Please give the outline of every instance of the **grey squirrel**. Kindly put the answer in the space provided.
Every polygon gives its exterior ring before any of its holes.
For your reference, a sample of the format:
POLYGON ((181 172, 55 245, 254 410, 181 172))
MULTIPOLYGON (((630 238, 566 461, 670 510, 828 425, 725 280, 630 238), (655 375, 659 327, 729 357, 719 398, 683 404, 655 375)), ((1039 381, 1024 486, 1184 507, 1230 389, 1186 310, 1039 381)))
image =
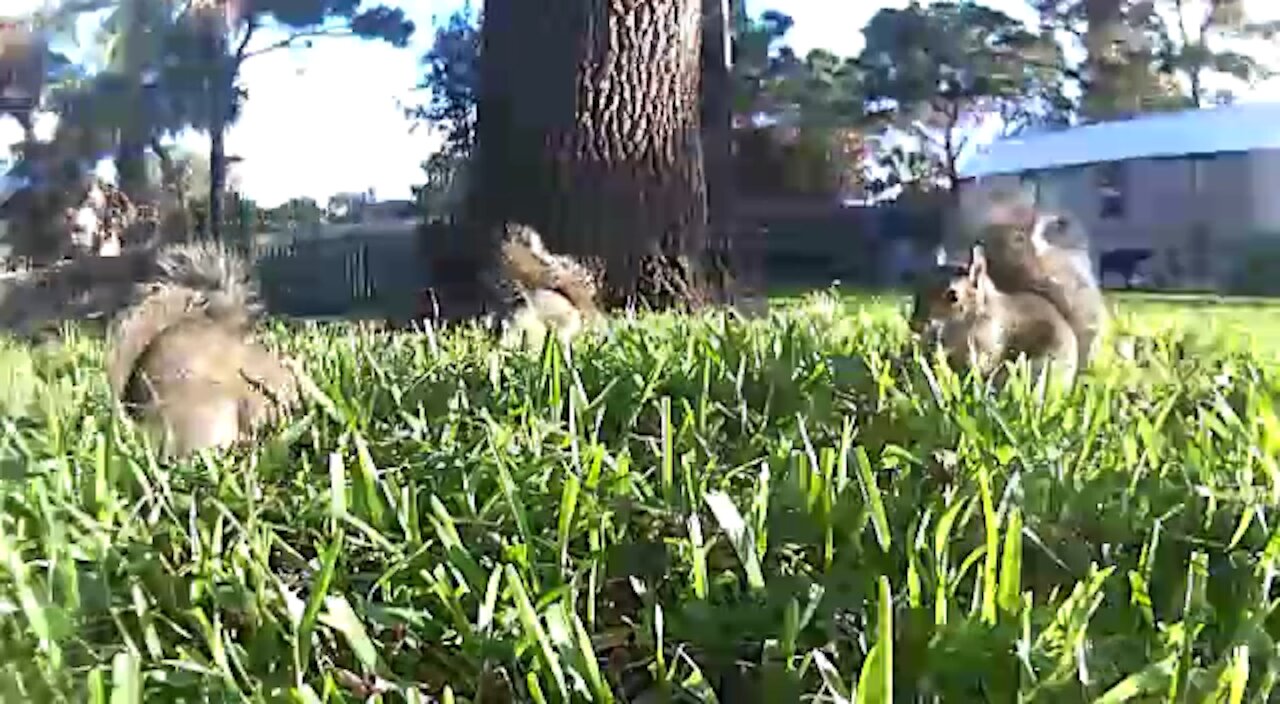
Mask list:
POLYGON ((590 269, 571 257, 552 253, 547 250, 539 233, 530 226, 509 222, 503 228, 497 272, 504 310, 501 323, 506 331, 505 339, 510 341, 521 335, 529 335, 539 340, 549 331, 554 331, 562 342, 568 342, 601 313, 598 304, 599 286, 597 277, 590 269))
POLYGON ((1039 209, 1029 195, 1019 190, 995 190, 980 201, 976 215, 971 222, 978 242, 984 245, 989 276, 999 290, 1006 293, 1033 293, 1047 299, 1064 317, 1076 335, 1078 369, 1086 367, 1097 351, 1097 340, 1105 331, 1108 317, 1102 293, 1093 269, 1088 236, 1081 225, 1068 215, 1039 209))
POLYGON ((261 311, 257 291, 245 261, 222 245, 203 243, 162 247, 154 251, 151 276, 135 285, 132 301, 111 320, 107 338, 106 368, 110 389, 129 414, 161 434, 163 454, 180 456, 208 448, 224 448, 251 438, 263 426, 286 415, 298 406, 303 392, 319 392, 297 363, 252 340, 252 326, 261 311))
POLYGON ((941 264, 917 289, 910 320, 911 328, 918 333, 926 333, 944 349, 951 364, 960 369, 975 367, 985 375, 995 372, 1005 363, 1024 355, 1038 368, 1051 361, 1067 386, 1073 383, 1078 368, 1076 335, 1065 318, 1048 299, 1030 292, 1006 293, 998 288, 989 274, 989 261, 982 245, 972 247, 970 263, 960 265, 941 264))

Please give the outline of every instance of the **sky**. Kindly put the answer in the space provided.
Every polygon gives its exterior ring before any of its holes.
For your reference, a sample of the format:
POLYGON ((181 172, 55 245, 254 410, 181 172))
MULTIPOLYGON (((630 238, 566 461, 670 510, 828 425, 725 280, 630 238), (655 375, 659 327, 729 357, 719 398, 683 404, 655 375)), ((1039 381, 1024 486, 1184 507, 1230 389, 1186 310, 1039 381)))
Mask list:
MULTIPOLYGON (((235 176, 243 192, 263 206, 271 207, 296 196, 309 196, 324 204, 332 193, 373 190, 379 199, 409 198, 411 186, 422 181, 421 164, 437 146, 439 138, 423 127, 414 131, 399 105, 421 101, 426 97, 413 88, 422 75, 420 60, 430 46, 436 24, 462 5, 461 0, 390 0, 407 9, 418 28, 407 49, 396 49, 384 43, 345 39, 319 39, 312 47, 277 51, 249 59, 241 76, 250 96, 240 121, 228 132, 228 153, 242 157, 235 176)), ((905 0, 748 0, 748 11, 754 14, 773 8, 791 15, 796 22, 786 41, 800 53, 823 47, 843 56, 857 53, 863 44, 860 29, 879 8, 906 6, 905 0)), ((986 0, 985 4, 1031 23, 1036 19, 1026 0, 986 0)), ((1258 88, 1248 99, 1280 101, 1280 78, 1258 88)), ((11 119, 0 120, 0 145, 18 142, 22 133, 11 119)), ((1249 11, 1280 14, 1280 5, 1273 0, 1246 0, 1249 11)), ((184 147, 207 151, 208 137, 189 133, 179 138, 184 147)), ((2 0, 7 12, 22 11, 15 3, 37 8, 43 0, 2 0)), ((262 46, 279 39, 265 32, 251 46, 262 46)))

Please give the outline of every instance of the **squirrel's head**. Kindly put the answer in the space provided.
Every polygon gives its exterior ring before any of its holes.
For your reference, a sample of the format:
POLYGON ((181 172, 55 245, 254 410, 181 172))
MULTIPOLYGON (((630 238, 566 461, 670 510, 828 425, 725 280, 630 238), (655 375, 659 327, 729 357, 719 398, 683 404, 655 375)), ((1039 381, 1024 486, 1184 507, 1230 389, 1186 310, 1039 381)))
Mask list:
POLYGON ((980 312, 985 304, 986 297, 992 286, 987 270, 987 259, 983 247, 979 245, 973 248, 970 262, 963 264, 950 264, 940 263, 924 280, 916 295, 910 326, 919 335, 945 322, 964 319, 980 312))

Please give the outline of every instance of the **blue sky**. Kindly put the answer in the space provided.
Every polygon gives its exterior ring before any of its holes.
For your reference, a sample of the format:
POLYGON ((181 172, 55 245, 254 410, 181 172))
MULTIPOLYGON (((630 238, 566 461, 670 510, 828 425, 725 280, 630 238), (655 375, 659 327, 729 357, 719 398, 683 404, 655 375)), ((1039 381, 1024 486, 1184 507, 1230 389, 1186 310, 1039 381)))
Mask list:
MULTIPOLYGON (((408 197, 410 186, 421 181, 421 163, 435 147, 437 139, 424 128, 412 133, 398 103, 421 99, 412 89, 421 74, 419 60, 431 43, 434 25, 463 4, 460 0, 407 0, 397 4, 407 8, 419 28, 410 48, 399 50, 384 44, 347 39, 318 40, 311 48, 279 51, 253 58, 244 66, 243 79, 250 95, 242 120, 228 134, 228 151, 244 158, 236 178, 245 194, 269 207, 295 196, 310 196, 323 203, 335 192, 374 189, 379 199, 408 197)), ((771 8, 791 14, 796 23, 787 40, 800 52, 819 47, 848 55, 862 48, 861 27, 882 6, 906 6, 906 0, 748 0, 752 14, 771 8)), ((1035 17, 1024 0, 987 0, 988 5, 1032 22, 1035 17)), ((0 122, 0 145, 19 140, 21 131, 7 119, 0 122)), ((1280 81, 1273 81, 1250 98, 1280 101, 1280 81)), ((207 137, 185 134, 181 141, 189 148, 207 150, 207 137)), ((1253 0, 1250 9, 1280 11, 1274 0, 1253 0)), ((264 34, 254 41, 269 44, 274 38, 264 34)), ((36 7, 41 0, 17 0, 36 7)))

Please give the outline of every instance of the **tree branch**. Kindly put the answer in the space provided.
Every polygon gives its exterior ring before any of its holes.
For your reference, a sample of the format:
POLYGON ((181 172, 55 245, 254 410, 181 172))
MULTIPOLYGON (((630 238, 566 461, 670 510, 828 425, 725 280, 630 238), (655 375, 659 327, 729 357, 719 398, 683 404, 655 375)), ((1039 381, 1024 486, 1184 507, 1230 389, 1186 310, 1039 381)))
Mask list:
POLYGON ((245 31, 244 35, 238 45, 234 55, 236 66, 239 66, 248 56, 246 53, 248 45, 258 26, 257 21, 251 19, 245 31))
POLYGON ((333 28, 331 29, 297 32, 278 42, 254 51, 245 53, 241 59, 245 60, 281 49, 288 48, 300 40, 314 38, 331 37, 354 36, 354 32, 346 28, 333 28))

